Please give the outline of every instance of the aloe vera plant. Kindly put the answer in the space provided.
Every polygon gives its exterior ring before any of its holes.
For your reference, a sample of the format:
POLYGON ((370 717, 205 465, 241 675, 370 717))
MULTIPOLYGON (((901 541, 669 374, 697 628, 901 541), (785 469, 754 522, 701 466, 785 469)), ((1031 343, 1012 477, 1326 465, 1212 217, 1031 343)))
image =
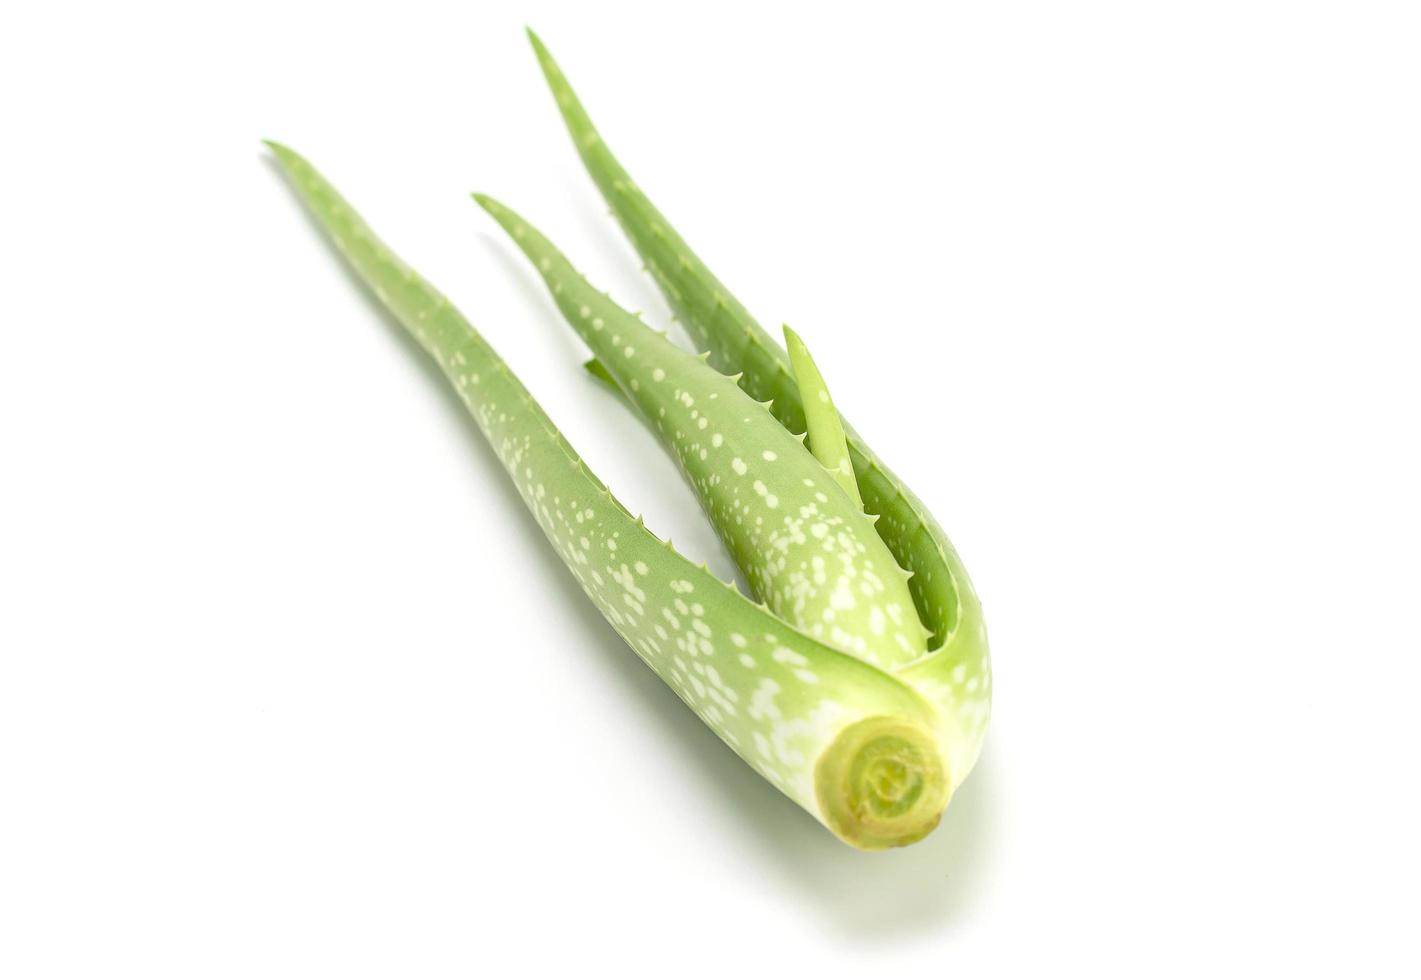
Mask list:
POLYGON ((786 328, 789 353, 777 346, 688 249, 611 156, 547 50, 533 37, 536 52, 584 162, 703 354, 688 354, 587 283, 540 231, 492 198, 475 196, 536 267, 564 316, 593 351, 592 371, 641 414, 679 464, 755 595, 747 597, 659 539, 609 493, 482 336, 434 289, 387 248, 332 186, 305 159, 279 144, 269 144, 293 188, 357 274, 442 368, 493 447, 540 526, 583 589, 626 642, 742 758, 843 840, 865 850, 908 844, 928 834, 978 757, 990 708, 990 674, 980 606, 952 547, 930 515, 841 419, 804 343, 786 328))

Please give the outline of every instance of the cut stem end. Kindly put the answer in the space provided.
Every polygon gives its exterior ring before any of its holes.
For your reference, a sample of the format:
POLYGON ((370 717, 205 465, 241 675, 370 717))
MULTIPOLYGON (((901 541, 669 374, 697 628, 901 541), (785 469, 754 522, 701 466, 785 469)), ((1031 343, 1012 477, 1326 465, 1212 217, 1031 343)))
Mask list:
POLYGON ((950 795, 948 778, 934 739, 923 728, 891 717, 868 718, 844 729, 819 759, 815 770, 816 796, 831 829, 844 841, 865 851, 912 844, 936 828, 950 795))

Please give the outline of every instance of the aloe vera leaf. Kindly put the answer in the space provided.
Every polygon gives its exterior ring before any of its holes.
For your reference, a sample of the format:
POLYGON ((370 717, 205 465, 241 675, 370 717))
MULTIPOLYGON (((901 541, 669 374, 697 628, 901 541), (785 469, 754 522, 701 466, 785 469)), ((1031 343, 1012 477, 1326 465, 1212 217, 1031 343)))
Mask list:
MULTIPOLYGON (((551 92, 585 168, 688 333, 717 369, 740 376, 740 385, 756 400, 770 402, 773 414, 792 432, 805 431, 804 412, 787 354, 694 253, 611 153, 562 71, 539 38, 530 29, 529 38, 551 92)), ((926 507, 845 421, 846 440, 866 512, 880 516, 876 529, 900 564, 914 574, 909 584, 922 622, 931 630, 930 650, 923 660, 901 670, 941 708, 955 729, 948 741, 954 746, 953 771, 965 775, 976 762, 990 715, 992 680, 985 625, 979 600, 953 545, 926 507)))
POLYGON ((623 394, 614 377, 598 359, 592 358, 583 363, 584 369, 593 377, 601 382, 617 395, 622 396, 623 394))
POLYGON ((787 324, 783 329, 792 369, 804 408, 809 449, 861 508, 862 500, 848 451, 843 425, 821 373, 803 341, 787 324))
MULTIPOLYGON (((467 407, 556 552, 613 628, 710 728, 757 771, 841 838, 858 848, 873 849, 912 843, 934 828, 954 786, 936 711, 910 687, 878 669, 805 636, 674 551, 628 512, 592 473, 500 357, 445 298, 386 247, 335 189, 304 158, 280 144, 268 144, 296 194, 365 285, 434 359, 467 407)), ((524 635, 507 628, 503 637, 524 635)))
POLYGON ((519 215, 485 194, 474 196, 538 269, 563 314, 676 459, 706 513, 758 597, 783 619, 812 637, 874 665, 889 669, 917 661, 926 650, 926 632, 917 620, 906 577, 860 507, 801 443, 727 377, 674 345, 587 282, 545 236, 519 215))

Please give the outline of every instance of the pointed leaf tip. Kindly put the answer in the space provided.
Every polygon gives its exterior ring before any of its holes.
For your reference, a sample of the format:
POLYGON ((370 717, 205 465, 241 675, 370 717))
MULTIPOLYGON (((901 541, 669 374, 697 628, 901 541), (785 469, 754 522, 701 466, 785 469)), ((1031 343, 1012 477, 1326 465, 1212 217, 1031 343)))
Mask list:
POLYGON ((564 85, 567 83, 561 81, 561 72, 547 47, 537 33, 530 27, 525 27, 525 33, 534 52, 540 68, 548 82, 555 85, 564 85))
POLYGON ((262 144, 267 147, 282 168, 288 169, 293 165, 301 164, 307 162, 300 155, 289 147, 275 140, 263 139, 262 144))

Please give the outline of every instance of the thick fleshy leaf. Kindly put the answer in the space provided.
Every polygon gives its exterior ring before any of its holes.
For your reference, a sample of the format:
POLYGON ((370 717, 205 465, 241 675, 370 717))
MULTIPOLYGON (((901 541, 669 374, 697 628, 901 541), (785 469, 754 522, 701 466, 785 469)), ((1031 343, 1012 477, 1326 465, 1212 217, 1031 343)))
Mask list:
MULTIPOLYGON (((911 843, 935 827, 953 785, 937 713, 913 689, 887 673, 807 637, 676 552, 628 513, 592 473, 500 357, 445 298, 386 247, 341 196, 305 159, 281 145, 269 144, 298 196, 362 281, 435 360, 465 403, 548 539, 592 601, 629 645, 724 741, 761 774, 847 842, 868 849, 911 843)), ((524 635, 533 643, 537 624, 526 624, 524 635)), ((537 719, 536 695, 530 697, 529 718, 537 719)))

